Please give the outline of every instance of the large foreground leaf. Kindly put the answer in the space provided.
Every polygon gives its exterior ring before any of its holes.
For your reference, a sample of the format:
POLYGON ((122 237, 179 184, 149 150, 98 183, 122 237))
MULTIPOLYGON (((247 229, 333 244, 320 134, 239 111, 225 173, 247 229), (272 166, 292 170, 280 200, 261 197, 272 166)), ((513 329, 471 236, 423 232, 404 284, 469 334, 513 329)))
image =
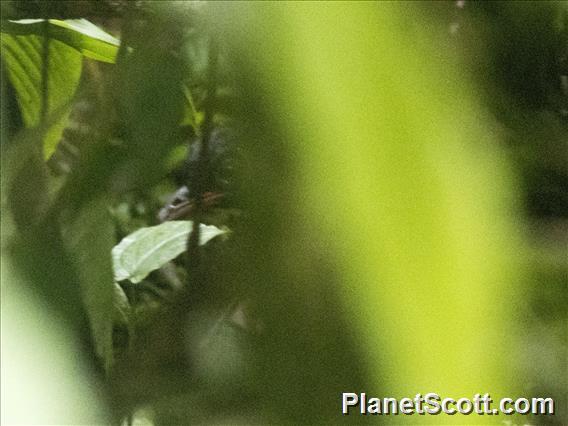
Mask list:
MULTIPOLYGON (((346 308, 334 310, 336 316, 345 311, 350 325, 337 327, 336 342, 345 334, 363 351, 368 363, 367 394, 408 396, 429 388, 442 395, 471 396, 483 389, 491 389, 491 397, 520 394, 515 367, 515 334, 521 330, 520 299, 526 294, 518 261, 523 252, 514 220, 514 180, 491 125, 473 96, 476 91, 448 58, 452 48, 430 34, 420 9, 394 2, 348 4, 344 3, 272 3, 264 9, 235 5, 256 15, 254 20, 236 19, 239 10, 218 9, 227 21, 218 20, 220 29, 233 28, 232 36, 260 72, 248 80, 250 100, 271 99, 269 117, 250 114, 257 106, 243 102, 250 128, 258 130, 247 146, 253 158, 274 159, 281 145, 292 151, 281 158, 296 160, 293 166, 274 169, 252 161, 249 196, 256 204, 250 233, 260 229, 249 244, 257 249, 247 255, 254 260, 248 281, 263 295, 261 317, 280 334, 265 338, 267 350, 258 360, 267 367, 264 392, 270 393, 274 411, 281 409, 286 419, 300 412, 290 423, 340 423, 341 416, 333 414, 340 388, 359 388, 355 384, 341 384, 341 375, 355 372, 356 361, 339 362, 344 346, 322 343, 327 324, 317 323, 309 309, 333 296, 331 274, 314 274, 313 267, 326 257, 333 260, 340 282, 338 297, 346 308), (319 394, 317 410, 298 397, 308 392, 319 394), (280 399, 273 391, 275 383, 285 383, 280 399), (311 337, 307 330, 314 322, 320 327, 311 337), (305 347, 320 347, 313 357, 305 347), (280 128, 270 125, 270 119, 279 120, 280 128), (255 143, 267 139, 271 144, 255 143)), ((496 421, 489 416, 463 417, 442 415, 389 419, 386 423, 475 424, 496 421)), ((365 420, 351 417, 349 424, 365 420)))
MULTIPOLYGON (((112 255, 114 267, 115 280, 120 281, 128 279, 134 283, 138 283, 154 270, 159 268, 185 251, 188 236, 192 229, 192 221, 171 221, 155 226, 140 229, 126 237, 112 250, 112 255)), ((200 244, 203 245, 213 238, 226 232, 214 226, 200 225, 200 244)))
MULTIPOLYGON (((108 424, 110 421, 99 397, 101 391, 97 385, 82 357, 77 355, 77 348, 81 346, 58 311, 50 310, 47 305, 38 301, 38 294, 29 290, 33 284, 12 256, 3 250, 1 257, 2 320, 1 325, 2 340, 1 351, 2 366, 1 383, 1 424, 108 424)), ((5 229, 4 214, 2 214, 2 238, 5 229)))

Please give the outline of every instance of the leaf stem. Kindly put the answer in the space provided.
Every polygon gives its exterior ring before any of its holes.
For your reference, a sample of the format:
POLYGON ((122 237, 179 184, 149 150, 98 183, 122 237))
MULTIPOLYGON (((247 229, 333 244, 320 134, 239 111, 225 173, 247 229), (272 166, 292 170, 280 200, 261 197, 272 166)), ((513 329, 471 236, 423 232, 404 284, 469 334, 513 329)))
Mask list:
POLYGON ((40 123, 43 127, 46 123, 46 121, 49 110, 49 47, 50 43, 49 26, 49 20, 43 20, 43 39, 42 58, 41 81, 42 88, 41 92, 40 123))

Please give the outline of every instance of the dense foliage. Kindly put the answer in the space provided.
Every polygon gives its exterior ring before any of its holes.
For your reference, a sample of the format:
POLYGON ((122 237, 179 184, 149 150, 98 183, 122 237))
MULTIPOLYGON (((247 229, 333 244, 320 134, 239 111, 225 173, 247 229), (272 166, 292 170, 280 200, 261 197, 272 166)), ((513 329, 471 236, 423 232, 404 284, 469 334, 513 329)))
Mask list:
MULTIPOLYGON (((8 1, 2 3, 2 401, 4 422, 71 424, 349 424, 373 419, 341 415, 341 392, 357 392, 396 397, 432 392, 457 397, 489 392, 494 396, 551 396, 557 400, 557 415, 527 420, 532 423, 566 424, 567 371, 568 127, 568 8, 561 2, 295 3, 106 1, 8 1)), ((434 423, 472 423, 471 417, 431 416, 419 420, 434 423)), ((480 416, 479 423, 504 421, 480 416)))

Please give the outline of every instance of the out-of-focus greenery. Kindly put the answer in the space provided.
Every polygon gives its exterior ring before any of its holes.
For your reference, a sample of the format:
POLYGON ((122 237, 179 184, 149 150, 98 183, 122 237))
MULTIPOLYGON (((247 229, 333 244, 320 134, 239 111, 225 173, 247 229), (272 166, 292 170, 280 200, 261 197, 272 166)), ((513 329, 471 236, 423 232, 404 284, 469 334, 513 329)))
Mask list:
POLYGON ((93 384, 88 372, 88 367, 75 352, 80 347, 74 336, 70 335, 65 325, 57 314, 46 307, 44 303, 26 289, 13 265, 3 255, 2 260, 2 297, 3 301, 2 318, 2 424, 106 424, 109 420, 101 399, 102 388, 93 384))
MULTIPOLYGON (((255 91, 275 104, 264 119, 283 128, 277 136, 269 124, 259 128, 258 143, 252 147, 262 158, 279 143, 298 160, 284 181, 260 168, 260 180, 271 183, 263 192, 285 204, 286 215, 280 216, 282 233, 266 237, 282 247, 279 252, 289 269, 280 270, 283 286, 307 281, 309 251, 317 250, 333 260, 340 274, 339 297, 350 320, 349 332, 359 341, 371 369, 366 380, 383 394, 410 395, 418 389, 435 389, 445 395, 466 396, 488 387, 495 395, 515 394, 518 390, 507 349, 514 347, 525 284, 519 262, 523 250, 515 226, 510 167, 492 132, 490 119, 478 107, 467 83, 457 77, 457 66, 443 53, 445 42, 428 37, 428 31, 397 32, 397 28, 410 28, 422 15, 401 16, 402 6, 366 5, 283 5, 267 11, 251 6, 254 22, 243 21, 251 29, 241 45, 258 45, 254 59, 266 83, 255 91)), ((319 291, 333 291, 327 277, 320 275, 319 291)), ((420 419, 436 423, 461 421, 451 417, 420 419)), ((309 296, 300 284, 294 291, 309 296)), ((277 268, 269 257, 266 268, 277 268)))
POLYGON ((60 32, 51 35, 43 21, 2 22, 2 307, 3 423, 93 424, 108 421, 127 424, 327 424, 368 422, 455 424, 512 423, 566 423, 566 313, 568 189, 568 11, 562 3, 392 3, 275 3, 109 2, 41 6, 14 1, 1 5, 11 19, 58 18, 60 32), (456 399, 489 392, 495 402, 502 397, 555 397, 558 415, 534 418, 491 416, 342 416, 341 392, 403 398, 431 392, 456 399), (189 233, 189 222, 157 224, 160 207, 175 209, 171 193, 183 184, 197 211, 191 219, 229 231, 220 237, 178 249, 189 233), (68 126, 48 163, 42 155, 58 122, 68 126), (221 189, 223 202, 205 212, 199 206, 221 189), (120 255, 131 240, 128 262, 112 264, 111 250, 120 255), (85 20, 78 26, 64 18, 93 18, 100 28, 85 20), (74 54, 67 68, 59 45, 74 54), (108 33, 122 37, 118 51, 108 33), (211 157, 202 155, 207 140, 211 157), (149 234, 153 244, 139 240, 149 234))

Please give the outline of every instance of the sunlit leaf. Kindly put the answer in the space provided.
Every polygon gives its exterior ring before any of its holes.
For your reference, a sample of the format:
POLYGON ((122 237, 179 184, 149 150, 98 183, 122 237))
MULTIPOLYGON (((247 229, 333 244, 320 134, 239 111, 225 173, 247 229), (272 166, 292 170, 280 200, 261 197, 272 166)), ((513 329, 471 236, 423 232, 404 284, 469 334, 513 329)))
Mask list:
MULTIPOLYGON (((42 69, 43 65, 42 54, 44 41, 42 37, 35 35, 19 35, 2 33, 0 37, 2 50, 2 59, 5 65, 9 79, 15 89, 24 124, 28 127, 37 127, 40 123, 42 104, 42 69)), ((47 132, 43 142, 43 152, 46 159, 53 152, 60 138, 66 123, 71 100, 76 90, 81 73, 82 63, 80 53, 58 40, 50 40, 49 44, 47 113, 48 117, 56 116, 47 132)))
MULTIPOLYGON (((115 280, 120 281, 128 279, 134 283, 138 283, 154 270, 159 268, 185 251, 188 237, 193 225, 191 221, 171 221, 155 226, 141 229, 124 238, 112 251, 112 255, 114 267, 115 280)), ((214 226, 200 225, 200 244, 203 245, 213 238, 226 232, 214 226)))
MULTIPOLYGON (((52 39, 57 40, 76 50, 86 57, 100 61, 114 63, 120 42, 119 40, 104 31, 86 19, 78 19, 76 20, 49 20, 49 34, 52 39)), ((34 35, 39 36, 43 35, 44 29, 44 20, 38 19, 25 19, 27 20, 9 21, 2 21, 2 32, 18 35, 34 35)))

